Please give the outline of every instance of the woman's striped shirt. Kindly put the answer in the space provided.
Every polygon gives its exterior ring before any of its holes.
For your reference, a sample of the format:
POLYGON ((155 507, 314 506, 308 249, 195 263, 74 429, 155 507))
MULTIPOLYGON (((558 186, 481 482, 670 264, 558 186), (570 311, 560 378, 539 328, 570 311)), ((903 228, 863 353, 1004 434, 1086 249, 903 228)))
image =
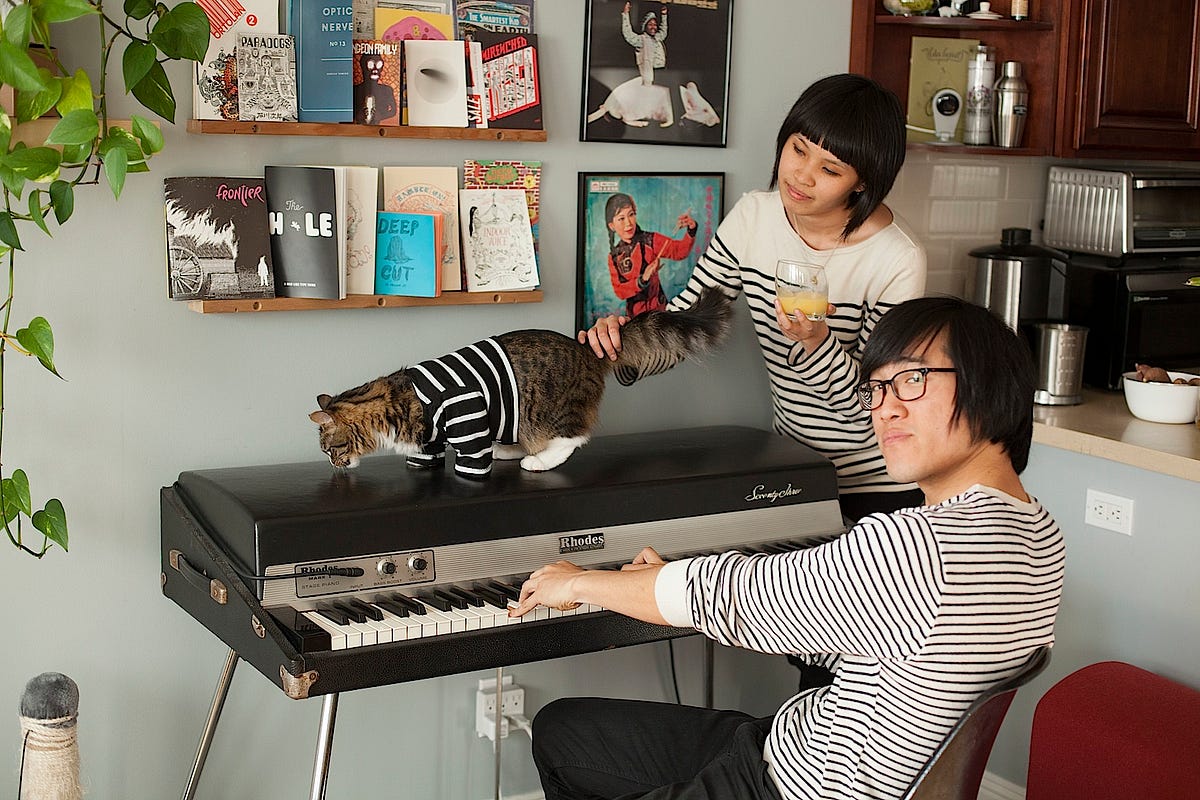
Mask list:
POLYGON ((899 798, 966 708, 987 689, 1017 672, 1036 648, 1051 643, 1063 580, 1064 544, 1058 525, 1036 501, 1026 504, 988 487, 976 486, 940 504, 868 516, 835 541, 802 551, 772 556, 746 556, 736 553, 672 562, 661 571, 655 587, 660 611, 671 624, 691 626, 722 643, 770 653, 841 654, 833 685, 800 693, 784 703, 775 718, 763 753, 777 786, 786 800, 891 800, 899 798))
POLYGON ((855 394, 862 350, 878 319, 893 306, 925 293, 926 253, 900 218, 863 242, 829 251, 812 250, 789 225, 778 191, 745 193, 721 223, 705 254, 700 258, 686 287, 668 305, 669 311, 691 307, 703 287, 716 286, 732 296, 744 293, 769 377, 775 430, 817 450, 834 462, 841 492, 894 491, 916 488, 910 484, 897 485, 888 477, 872 428, 869 412, 862 411, 855 394), (783 257, 823 265, 828 275, 830 300, 838 309, 827 321, 833 335, 811 356, 800 345, 784 337, 775 318, 775 263, 783 257))

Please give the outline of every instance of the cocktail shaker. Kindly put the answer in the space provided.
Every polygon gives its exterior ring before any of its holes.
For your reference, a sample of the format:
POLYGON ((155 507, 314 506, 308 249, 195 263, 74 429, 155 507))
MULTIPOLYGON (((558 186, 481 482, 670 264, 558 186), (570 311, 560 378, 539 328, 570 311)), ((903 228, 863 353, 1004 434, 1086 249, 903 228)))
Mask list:
POLYGON ((984 45, 979 45, 968 63, 967 80, 967 94, 964 111, 963 134, 963 143, 970 145, 991 145, 991 133, 993 112, 994 108, 992 95, 995 76, 994 48, 984 45))
POLYGON ((996 81, 993 93, 994 112, 993 135, 995 146, 1010 148, 1020 147, 1028 111, 1028 85, 1022 75, 1022 66, 1020 62, 1006 61, 1002 65, 1000 78, 996 81))

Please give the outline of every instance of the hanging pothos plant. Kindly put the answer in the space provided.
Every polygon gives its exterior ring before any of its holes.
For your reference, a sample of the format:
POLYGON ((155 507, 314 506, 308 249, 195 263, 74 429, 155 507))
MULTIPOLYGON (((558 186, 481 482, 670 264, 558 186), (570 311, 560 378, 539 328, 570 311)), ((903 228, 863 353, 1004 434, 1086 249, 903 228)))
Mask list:
POLYGON ((3 190, 3 207, 0 211, 0 255, 7 260, 7 287, 0 310, 0 510, 8 540, 20 550, 39 559, 55 544, 68 549, 67 517, 62 501, 53 497, 36 509, 28 475, 21 468, 13 468, 2 458, 6 358, 13 353, 37 359, 46 370, 61 378, 54 362, 54 339, 50 322, 35 314, 22 326, 13 322, 16 270, 24 232, 34 233, 34 225, 47 235, 71 219, 78 186, 106 182, 118 200, 128 174, 148 171, 147 160, 164 146, 157 123, 136 114, 120 126, 108 117, 108 71, 111 55, 120 53, 124 88, 147 110, 171 123, 178 109, 164 65, 173 60, 202 61, 209 42, 209 20, 199 4, 184 1, 172 7, 153 0, 126 0, 117 14, 104 3, 87 0, 0 0, 0 90, 8 102, 0 115, 0 184, 3 190), (96 21, 98 53, 72 54, 99 58, 92 74, 83 68, 69 69, 53 46, 50 26, 86 18, 96 21))

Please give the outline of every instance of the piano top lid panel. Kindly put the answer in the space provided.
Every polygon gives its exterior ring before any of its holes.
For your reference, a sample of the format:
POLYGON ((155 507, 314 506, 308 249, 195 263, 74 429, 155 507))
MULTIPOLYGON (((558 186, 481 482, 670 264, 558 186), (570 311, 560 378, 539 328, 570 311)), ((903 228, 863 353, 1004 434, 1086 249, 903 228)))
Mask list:
POLYGON ((338 471, 326 461, 181 472, 175 489, 217 542, 257 572, 270 565, 628 524, 838 498, 833 464, 812 449, 773 432, 748 427, 718 426, 598 437, 576 452, 564 465, 545 473, 520 470, 519 461, 496 461, 489 479, 475 482, 454 475, 449 457, 444 470, 421 471, 408 468, 400 456, 370 456, 354 470, 338 471))

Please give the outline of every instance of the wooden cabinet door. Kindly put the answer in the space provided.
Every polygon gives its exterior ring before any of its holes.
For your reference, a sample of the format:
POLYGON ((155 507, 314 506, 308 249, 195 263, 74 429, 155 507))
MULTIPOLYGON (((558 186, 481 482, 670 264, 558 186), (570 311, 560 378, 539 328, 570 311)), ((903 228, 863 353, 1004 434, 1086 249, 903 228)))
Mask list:
POLYGON ((1200 153, 1200 0, 1074 0, 1069 6, 1070 22, 1065 27, 1065 79, 1061 81, 1063 105, 1059 129, 1059 154, 1066 157, 1104 157, 1138 159, 1196 158, 1200 153))

